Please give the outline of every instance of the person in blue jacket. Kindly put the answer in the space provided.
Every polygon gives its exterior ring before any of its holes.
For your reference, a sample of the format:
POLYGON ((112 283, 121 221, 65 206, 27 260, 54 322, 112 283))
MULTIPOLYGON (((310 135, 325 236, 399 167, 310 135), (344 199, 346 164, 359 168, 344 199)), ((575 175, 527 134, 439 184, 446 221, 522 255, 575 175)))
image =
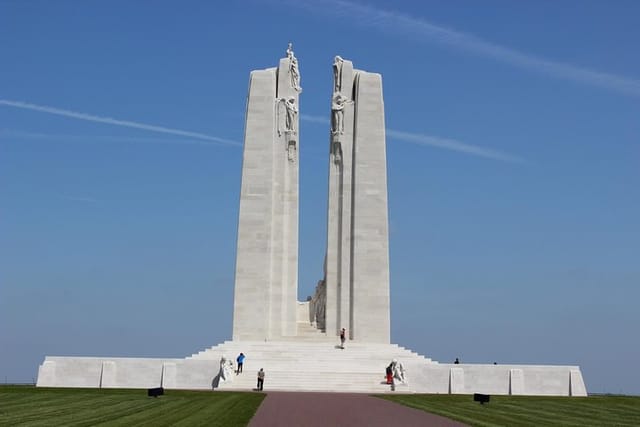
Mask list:
POLYGON ((241 352, 237 358, 236 360, 237 362, 237 369, 236 374, 242 373, 243 369, 243 364, 245 357, 245 355, 241 352))

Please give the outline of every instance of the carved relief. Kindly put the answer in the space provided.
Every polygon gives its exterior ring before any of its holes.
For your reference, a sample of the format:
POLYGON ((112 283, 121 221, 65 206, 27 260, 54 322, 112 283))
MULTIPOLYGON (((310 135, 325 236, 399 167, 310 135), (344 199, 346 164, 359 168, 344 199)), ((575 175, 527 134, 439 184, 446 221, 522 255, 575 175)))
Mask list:
POLYGON ((330 153, 331 154, 333 155, 333 159, 335 164, 338 165, 342 163, 342 145, 338 137, 338 135, 333 135, 332 138, 330 153))
POLYGON ((277 126, 278 136, 282 136, 284 133, 286 142, 285 148, 287 152, 288 161, 295 162, 297 150, 297 121, 298 109, 295 97, 289 97, 287 98, 276 98, 277 126))
POLYGON ((332 125, 331 129, 333 134, 344 134, 344 110, 347 104, 353 103, 353 101, 349 101, 347 97, 337 92, 333 94, 332 103, 332 125))
POLYGON ((287 153, 288 159, 291 163, 296 161, 297 148, 297 144, 295 139, 290 139, 287 144, 287 153))
POLYGON ((277 117, 278 125, 278 135, 280 136, 284 132, 288 132, 293 134, 297 133, 296 125, 297 121, 298 108, 296 104, 296 100, 293 96, 288 98, 279 98, 276 100, 278 104, 277 107, 278 119, 277 117))
POLYGON ((285 104, 286 110, 286 121, 285 119, 286 130, 295 133, 296 131, 296 120, 298 112, 298 108, 297 107, 295 98, 291 97, 286 100, 285 104))
POLYGON ((234 371, 233 361, 227 359, 225 355, 222 355, 219 363, 220 367, 218 375, 219 379, 219 382, 232 382, 234 377, 233 373, 234 371))

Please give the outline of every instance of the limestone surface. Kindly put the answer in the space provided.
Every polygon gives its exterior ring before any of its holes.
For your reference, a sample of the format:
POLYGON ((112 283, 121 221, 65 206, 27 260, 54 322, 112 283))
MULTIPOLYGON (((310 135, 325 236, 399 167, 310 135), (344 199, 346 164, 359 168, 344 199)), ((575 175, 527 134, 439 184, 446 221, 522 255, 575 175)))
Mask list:
POLYGON ((349 339, 374 343, 390 343, 390 311, 388 217, 385 125, 381 75, 354 69, 352 62, 337 56, 334 62, 334 92, 332 96, 332 113, 329 156, 329 185, 327 227, 327 244, 325 276, 313 300, 313 305, 317 312, 322 312, 322 318, 315 320, 329 336, 337 335, 342 328, 346 329, 349 339))
POLYGON ((298 158, 299 144, 298 123, 299 71, 295 56, 290 45, 285 58, 281 59, 278 67, 251 72, 247 104, 236 261, 233 328, 233 339, 238 340, 262 340, 297 335, 296 317, 298 262, 298 179, 299 173, 298 158))

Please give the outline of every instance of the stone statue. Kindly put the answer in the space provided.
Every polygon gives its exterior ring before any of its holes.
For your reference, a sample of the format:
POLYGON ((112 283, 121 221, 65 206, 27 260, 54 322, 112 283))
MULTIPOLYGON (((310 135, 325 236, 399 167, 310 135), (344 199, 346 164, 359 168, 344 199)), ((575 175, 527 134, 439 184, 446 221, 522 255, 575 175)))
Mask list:
POLYGON ((332 103, 332 134, 344 134, 344 109, 348 103, 354 103, 346 97, 338 92, 333 94, 332 103))
POLYGON ((296 118, 298 113, 298 109, 296 103, 295 97, 290 97, 285 101, 286 113, 286 117, 285 126, 286 130, 292 132, 296 133, 295 123, 296 125, 296 118))
POLYGON ((342 84, 342 71, 344 60, 338 54, 334 59, 333 67, 334 79, 334 92, 340 92, 342 84))
POLYGON ((232 382, 234 377, 233 373, 234 373, 233 361, 227 359, 225 355, 222 355, 220 361, 219 382, 232 382))
POLYGON ((302 92, 302 89, 300 85, 300 75, 299 71, 297 58, 296 58, 292 48, 292 43, 289 43, 286 53, 289 60, 289 70, 291 82, 291 86, 298 92, 302 92))
POLYGON ((281 135, 283 131, 292 133, 296 133, 296 120, 298 112, 298 108, 294 97, 290 97, 288 98, 281 98, 277 99, 278 105, 278 134, 281 135), (280 107, 280 103, 284 104, 284 113, 280 107))
POLYGON ((393 359, 392 364, 392 369, 394 381, 397 380, 402 384, 406 383, 405 372, 405 371, 402 364, 395 359, 393 359))

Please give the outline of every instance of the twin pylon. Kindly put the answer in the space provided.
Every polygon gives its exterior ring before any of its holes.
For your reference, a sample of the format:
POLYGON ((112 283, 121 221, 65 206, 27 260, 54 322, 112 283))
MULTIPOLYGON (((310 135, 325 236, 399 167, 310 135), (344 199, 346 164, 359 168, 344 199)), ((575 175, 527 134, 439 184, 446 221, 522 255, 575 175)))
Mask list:
POLYGON ((290 45, 277 67, 251 72, 246 116, 235 281, 233 340, 265 340, 297 336, 298 322, 310 322, 328 335, 337 335, 341 328, 346 328, 349 338, 363 342, 386 343, 390 342, 388 220, 385 133, 381 75, 354 69, 352 62, 336 56, 333 66, 333 92, 331 96, 331 123, 329 147, 329 185, 327 225, 327 246, 324 277, 318 284, 315 295, 306 307, 297 302, 298 272, 298 222, 299 168, 298 155, 300 140, 298 120, 300 85, 298 62, 290 45))

